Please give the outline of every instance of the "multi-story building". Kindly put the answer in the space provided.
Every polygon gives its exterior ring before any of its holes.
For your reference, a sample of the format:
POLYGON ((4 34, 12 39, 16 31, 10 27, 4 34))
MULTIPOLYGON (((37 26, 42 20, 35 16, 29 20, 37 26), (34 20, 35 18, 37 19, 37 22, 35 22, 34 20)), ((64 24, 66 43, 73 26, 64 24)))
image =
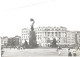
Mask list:
POLYGON ((77 31, 76 33, 77 43, 79 47, 80 45, 80 31, 77 31))
MULTIPOLYGON (((61 43, 58 44, 62 44, 67 42, 66 39, 66 30, 68 30, 64 27, 38 27, 34 29, 36 33, 37 44, 40 46, 45 46, 43 47, 48 46, 50 46, 51 43, 54 37, 56 39, 61 43)), ((30 30, 25 28, 23 29, 22 30, 22 40, 24 43, 24 39, 25 41, 26 39, 29 44, 29 32, 30 30)))
POLYGON ((25 41, 25 39, 28 43, 29 45, 29 32, 30 30, 26 28, 22 29, 22 31, 21 42, 24 43, 25 41))
POLYGON ((6 47, 8 42, 8 37, 7 36, 3 36, 2 38, 1 36, 1 46, 6 47))
POLYGON ((64 27, 40 27, 36 28, 35 32, 36 30, 36 37, 37 35, 36 39, 37 37, 37 43, 38 41, 40 46, 41 45, 43 44, 45 46, 50 46, 51 43, 53 39, 54 38, 60 42, 59 44, 67 43, 66 42, 66 28, 64 27), (41 39, 45 39, 45 41, 43 40, 41 39), (41 42, 41 40, 42 40, 42 41, 41 42))
POLYGON ((69 31, 67 31, 67 44, 71 45, 74 44, 75 44, 75 32, 69 31))

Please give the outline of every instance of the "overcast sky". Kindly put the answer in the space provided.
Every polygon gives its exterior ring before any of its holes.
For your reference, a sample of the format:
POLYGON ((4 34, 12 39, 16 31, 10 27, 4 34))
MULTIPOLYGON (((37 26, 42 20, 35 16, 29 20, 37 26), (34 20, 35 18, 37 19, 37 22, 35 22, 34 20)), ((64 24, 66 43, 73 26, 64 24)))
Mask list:
POLYGON ((52 27, 57 26, 57 27, 61 26, 65 27, 69 30, 73 30, 71 31, 75 30, 79 30, 80 32, 80 20, 79 22, 80 16, 80 0, 4 0, 0 1, 1 8, 0 23, 0 36, 7 36, 12 37, 10 36, 20 35, 21 37, 21 29, 29 27, 27 28, 30 28, 30 18, 33 18, 35 21, 35 27, 44 26, 54 26, 52 27))

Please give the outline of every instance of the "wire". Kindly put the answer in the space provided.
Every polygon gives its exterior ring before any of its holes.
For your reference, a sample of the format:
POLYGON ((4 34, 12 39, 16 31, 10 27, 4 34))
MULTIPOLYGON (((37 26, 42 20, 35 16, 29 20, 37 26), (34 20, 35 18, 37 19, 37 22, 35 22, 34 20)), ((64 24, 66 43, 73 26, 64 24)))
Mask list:
POLYGON ((19 9, 32 6, 34 5, 43 4, 48 2, 55 1, 53 0, 49 1, 45 1, 40 3, 37 3, 25 6, 21 7, 15 8, 8 10, 9 11, 19 9))

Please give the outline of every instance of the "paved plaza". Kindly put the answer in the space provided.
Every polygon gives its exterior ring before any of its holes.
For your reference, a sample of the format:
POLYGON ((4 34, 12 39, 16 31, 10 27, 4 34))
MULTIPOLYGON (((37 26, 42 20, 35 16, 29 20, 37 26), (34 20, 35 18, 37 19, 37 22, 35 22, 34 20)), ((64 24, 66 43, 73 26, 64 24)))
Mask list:
MULTIPOLYGON (((2 57, 46 57, 59 56, 67 56, 68 52, 66 48, 63 48, 61 51, 61 55, 58 55, 58 51, 57 53, 56 49, 50 48, 52 49, 25 49, 21 50, 15 49, 4 49, 5 51, 2 57)), ((79 52, 80 52, 80 51, 79 50, 79 52)))

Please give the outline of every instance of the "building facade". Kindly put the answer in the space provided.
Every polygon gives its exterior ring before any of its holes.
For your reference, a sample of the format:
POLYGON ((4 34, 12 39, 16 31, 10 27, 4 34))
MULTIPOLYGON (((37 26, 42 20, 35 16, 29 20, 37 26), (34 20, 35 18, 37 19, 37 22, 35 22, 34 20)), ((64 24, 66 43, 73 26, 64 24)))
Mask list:
MULTIPOLYGON (((37 43, 39 46, 45 47, 49 47, 54 37, 59 43, 60 44, 67 43, 66 39, 67 41, 66 37, 66 33, 67 29, 64 27, 38 27, 34 29, 36 33, 36 37, 37 43)), ((22 41, 23 43, 25 39, 29 44, 29 32, 30 30, 26 28, 22 29, 22 41)))
POLYGON ((7 36, 3 36, 2 38, 1 36, 1 45, 2 47, 6 47, 8 42, 8 37, 7 36))
POLYGON ((30 30, 26 28, 23 28, 22 31, 21 36, 22 34, 21 38, 21 42, 24 43, 25 41, 25 39, 28 43, 29 45, 29 32, 30 30))
POLYGON ((77 45, 80 46, 80 31, 77 31, 77 45))
POLYGON ((67 31, 67 44, 71 45, 74 44, 75 44, 75 32, 69 31, 67 31))
POLYGON ((35 29, 36 33, 37 43, 38 44, 42 46, 48 46, 46 47, 50 46, 50 45, 53 40, 54 37, 58 42, 59 40, 59 44, 67 43, 66 42, 66 28, 64 27, 39 27, 35 29))

